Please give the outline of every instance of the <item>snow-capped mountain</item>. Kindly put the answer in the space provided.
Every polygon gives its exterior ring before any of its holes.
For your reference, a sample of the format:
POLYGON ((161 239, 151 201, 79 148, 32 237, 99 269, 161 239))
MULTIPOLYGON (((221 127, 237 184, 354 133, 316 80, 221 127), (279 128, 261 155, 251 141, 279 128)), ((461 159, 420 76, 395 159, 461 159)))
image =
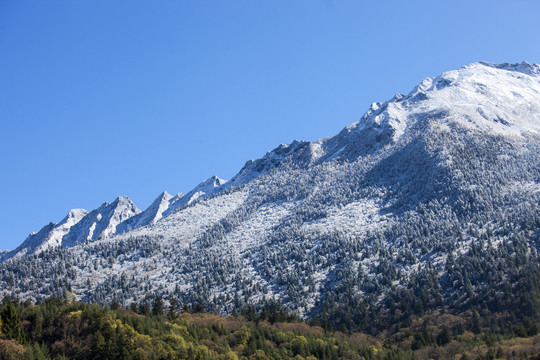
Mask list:
POLYGON ((95 240, 108 237, 116 233, 117 226, 141 212, 131 200, 129 197, 120 196, 112 203, 105 202, 98 208, 90 212, 71 228, 69 232, 62 239, 62 246, 67 247, 90 240, 95 240))
POLYGON ((69 247, 88 240, 94 240, 108 237, 149 225, 154 224, 162 218, 182 207, 190 204, 194 201, 219 192, 227 181, 221 179, 216 176, 212 176, 198 185, 185 196, 181 193, 173 196, 166 191, 162 192, 145 211, 140 211, 129 197, 118 197, 112 204, 106 203, 91 212, 83 209, 73 209, 59 224, 50 223, 36 233, 31 233, 27 239, 15 250, 0 255, 0 261, 13 257, 24 256, 31 254, 38 254, 42 251, 50 248, 60 246, 69 247))
POLYGON ((158 222, 163 217, 163 213, 169 209, 171 205, 183 197, 182 193, 175 196, 170 195, 166 190, 160 194, 146 210, 128 219, 117 225, 115 233, 121 233, 158 222))
POLYGON ((52 247, 61 246, 63 237, 69 233, 70 229, 88 214, 88 211, 81 209, 72 209, 64 219, 57 224, 52 223, 52 222, 45 226, 40 231, 33 233, 31 233, 21 245, 13 251, 5 254, 5 258, 16 256, 22 256, 33 253, 37 254, 52 247))
POLYGON ((222 185, 228 182, 214 175, 208 179, 202 182, 184 196, 177 197, 172 200, 168 209, 163 212, 163 216, 167 216, 176 210, 186 205, 190 204, 194 201, 217 193, 223 189, 222 185))
POLYGON ((10 292, 22 298, 41 298, 73 290, 83 300, 107 303, 114 298, 125 304, 157 295, 190 303, 203 303, 209 310, 230 313, 251 304, 258 306, 275 300, 302 318, 323 315, 338 323, 364 324, 368 319, 383 318, 398 322, 427 310, 463 311, 479 304, 494 311, 510 311, 533 298, 540 269, 540 65, 524 63, 499 65, 480 62, 424 80, 407 95, 398 94, 386 102, 372 104, 366 114, 334 136, 312 142, 298 141, 277 147, 260 159, 249 161, 229 183, 213 176, 183 197, 161 196, 141 215, 131 203, 129 216, 113 222, 121 231, 89 230, 100 212, 91 212, 70 229, 63 241, 69 248, 50 249, 37 256, 22 256, 0 263, 0 296, 10 292), (121 228, 131 221, 137 226, 121 228))

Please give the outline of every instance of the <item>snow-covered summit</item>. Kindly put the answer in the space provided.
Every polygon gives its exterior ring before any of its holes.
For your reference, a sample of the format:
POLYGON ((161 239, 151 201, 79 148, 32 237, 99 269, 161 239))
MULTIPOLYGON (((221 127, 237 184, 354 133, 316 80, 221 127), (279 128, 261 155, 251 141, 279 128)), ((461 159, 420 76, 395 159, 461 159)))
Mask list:
POLYGON ((141 212, 129 197, 121 196, 111 203, 105 202, 98 208, 87 214, 81 221, 77 223, 63 239, 62 246, 69 246, 89 240, 96 240, 100 238, 108 237, 116 233, 116 229, 119 224, 136 215, 141 212))
POLYGON ((227 182, 226 180, 221 179, 215 175, 202 182, 193 189, 188 195, 192 193, 205 192, 203 193, 208 194, 212 193, 218 188, 227 182))
POLYGON ((488 134, 515 137, 521 137, 530 134, 540 134, 540 65, 523 62, 518 64, 493 64, 485 62, 477 62, 442 74, 433 78, 427 77, 407 95, 397 94, 388 101, 373 103, 360 120, 347 126, 338 135, 313 142, 296 141, 288 145, 282 145, 260 159, 248 161, 244 167, 230 182, 234 185, 247 182, 274 168, 283 162, 289 160, 298 164, 311 164, 323 161, 344 160, 353 161, 360 156, 372 154, 396 143, 413 128, 429 122, 436 122, 440 126, 451 126, 455 125, 488 134))
POLYGON ((426 78, 406 96, 399 95, 384 103, 374 103, 359 122, 349 125, 347 129, 361 132, 367 129, 378 129, 379 133, 388 132, 394 141, 403 135, 407 128, 423 120, 436 119, 448 123, 456 122, 463 126, 485 132, 509 136, 518 136, 528 133, 540 134, 540 65, 526 63, 497 65, 485 62, 477 62, 442 74, 434 78, 426 78))
POLYGON ((76 219, 81 218, 87 214, 88 212, 87 210, 83 209, 73 209, 69 211, 69 212, 66 216, 61 222, 61 223, 66 222, 73 221, 73 219, 76 219))
POLYGON ((36 254, 53 247, 60 246, 65 235, 69 233, 70 229, 88 214, 88 211, 83 209, 72 209, 58 224, 50 223, 42 228, 40 231, 31 233, 20 246, 6 256, 6 258, 14 256, 24 256, 25 254, 36 253, 36 254))
POLYGON ((477 62, 442 74, 433 78, 427 77, 407 95, 397 94, 388 101, 373 103, 360 120, 347 126, 337 135, 312 142, 296 141, 286 145, 281 145, 268 153, 260 159, 248 161, 236 176, 229 182, 228 186, 244 184, 262 175, 288 161, 301 165, 306 165, 324 161, 343 160, 352 161, 363 155, 372 154, 395 143, 413 127, 429 121, 437 121, 442 126, 457 124, 464 127, 487 133, 505 136, 522 136, 526 134, 540 134, 540 65, 524 62, 517 64, 493 64, 485 62, 477 62))
POLYGON ((174 197, 165 191, 160 194, 146 210, 126 220, 118 225, 116 229, 116 233, 123 233, 132 229, 133 229, 156 223, 158 221, 163 217, 163 213, 168 210, 172 203, 182 197, 181 194, 174 197))
POLYGON ((172 199, 169 208, 163 212, 163 217, 167 216, 176 210, 186 205, 190 204, 196 200, 211 195, 215 194, 224 189, 223 185, 224 185, 228 182, 214 175, 206 180, 202 182, 184 196, 178 196, 172 199))
POLYGON ((72 209, 59 224, 50 223, 37 232, 30 233, 26 240, 15 250, 0 254, 0 262, 12 257, 19 257, 39 253, 47 249, 60 246, 69 247, 77 244, 109 237, 143 227, 153 225, 176 210, 197 200, 221 191, 226 181, 216 176, 212 176, 198 185, 185 196, 181 192, 174 196, 165 191, 160 194, 145 211, 141 211, 128 196, 120 196, 111 203, 105 202, 98 208, 89 212, 83 209, 72 209))

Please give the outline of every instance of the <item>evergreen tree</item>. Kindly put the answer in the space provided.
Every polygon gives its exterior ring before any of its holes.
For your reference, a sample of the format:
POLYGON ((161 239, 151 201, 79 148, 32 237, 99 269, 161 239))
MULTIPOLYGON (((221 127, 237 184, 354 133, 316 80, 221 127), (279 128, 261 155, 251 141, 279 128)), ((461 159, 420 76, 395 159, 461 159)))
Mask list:
POLYGON ((150 308, 147 302, 145 301, 144 301, 140 303, 139 308, 139 314, 146 315, 150 314, 151 313, 150 308))
POLYGON ((0 315, 2 323, 2 334, 9 339, 13 339, 18 341, 19 343, 24 344, 25 342, 25 337, 21 326, 21 322, 18 314, 14 305, 11 301, 6 301, 3 307, 0 315))
POLYGON ((40 345, 36 343, 34 343, 34 344, 28 347, 27 359, 32 360, 46 360, 50 359, 48 350, 46 346, 44 345, 40 345))
POLYGON ((157 316, 163 316, 163 312, 164 306, 163 300, 159 297, 155 298, 152 310, 152 313, 157 316))
POLYGON ((443 346, 447 344, 451 341, 451 333, 447 326, 443 326, 442 330, 440 332, 437 337, 437 341, 438 345, 443 346))
POLYGON ((115 298, 114 298, 110 305, 111 310, 118 310, 120 307, 120 305, 117 299, 115 298))
POLYGON ((169 319, 174 319, 175 317, 175 312, 178 305, 178 302, 176 298, 171 298, 169 307, 168 314, 169 319))
POLYGON ((471 329, 473 333, 478 334, 481 332, 480 318, 478 312, 474 310, 473 315, 471 329))

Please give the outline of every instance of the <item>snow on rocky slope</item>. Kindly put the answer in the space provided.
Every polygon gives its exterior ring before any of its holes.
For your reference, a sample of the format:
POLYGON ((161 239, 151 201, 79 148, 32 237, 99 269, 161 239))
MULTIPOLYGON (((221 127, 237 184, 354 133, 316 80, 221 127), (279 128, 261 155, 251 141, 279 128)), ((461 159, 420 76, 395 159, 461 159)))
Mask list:
POLYGON ((200 198, 206 197, 216 193, 223 189, 222 185, 224 185, 227 181, 220 178, 214 175, 208 179, 202 182, 184 196, 174 199, 171 203, 168 209, 163 212, 163 216, 167 216, 176 210, 186 205, 190 204, 194 201, 200 198))
POLYGON ((174 197, 165 191, 160 194, 146 210, 138 214, 131 217, 117 225, 115 233, 123 233, 149 224, 153 224, 160 220, 163 216, 163 213, 169 209, 172 203, 173 203, 183 196, 179 194, 174 197))
POLYGON ((120 196, 112 203, 105 202, 98 208, 90 212, 71 228, 69 232, 62 239, 62 246, 67 247, 90 240, 95 240, 110 236, 116 233, 116 229, 119 224, 141 212, 131 200, 129 197, 120 196))
POLYGON ((24 242, 16 249, 9 254, 12 256, 22 256, 34 253, 38 254, 43 251, 51 247, 61 246, 63 237, 69 232, 71 228, 75 225, 88 214, 88 211, 81 209, 72 209, 64 219, 57 224, 51 223, 43 227, 40 231, 30 234, 24 242))
POLYGON ((171 195, 164 190, 145 211, 140 211, 129 197, 119 197, 112 203, 105 203, 100 207, 90 212, 83 209, 73 209, 59 224, 50 223, 44 227, 37 233, 33 233, 17 248, 0 256, 0 261, 13 257, 25 256, 32 254, 37 254, 51 247, 56 247, 60 246, 69 247, 89 240, 93 241, 97 239, 104 238, 134 230, 145 226, 154 224, 163 217, 182 207, 190 204, 196 200, 217 193, 226 182, 214 175, 197 186, 185 196, 180 193, 175 196, 171 195))

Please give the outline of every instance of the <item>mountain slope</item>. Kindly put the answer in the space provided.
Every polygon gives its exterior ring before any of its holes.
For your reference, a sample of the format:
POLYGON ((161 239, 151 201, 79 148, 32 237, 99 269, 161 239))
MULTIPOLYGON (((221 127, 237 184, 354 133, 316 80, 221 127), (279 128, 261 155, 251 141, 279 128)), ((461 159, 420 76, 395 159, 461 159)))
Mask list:
POLYGON ((54 247, 61 246, 63 237, 69 232, 71 228, 75 225, 88 214, 88 211, 81 209, 72 209, 62 221, 57 224, 50 223, 44 227, 37 233, 31 233, 23 243, 16 249, 13 252, 6 254, 6 258, 14 256, 22 256, 33 253, 37 254, 49 248, 54 247))
POLYGON ((156 222, 125 233, 63 249, 52 249, 40 255, 8 260, 0 265, 0 288, 27 299, 73 291, 83 300, 107 303, 114 297, 125 304, 157 295, 193 304, 202 303, 210 310, 226 313, 277 301, 300 317, 325 317, 337 325, 374 330, 405 322, 414 314, 421 316, 427 310, 463 311, 473 309, 532 317, 540 315, 537 293, 540 285, 539 249, 540 239, 540 66, 529 64, 503 64, 475 63, 424 81, 407 95, 398 95, 384 103, 374 103, 361 119, 334 136, 313 142, 296 141, 270 151, 261 159, 249 161, 230 182, 210 181, 207 196, 192 202, 198 191, 187 194, 181 205, 156 222))
POLYGON ((181 192, 173 197, 164 190, 145 211, 140 211, 128 197, 119 197, 111 204, 105 203, 100 207, 90 212, 78 209, 72 210, 65 219, 58 224, 50 223, 36 233, 32 233, 19 247, 14 250, 0 254, 0 262, 9 258, 38 254, 45 249, 62 246, 69 247, 88 240, 94 240, 124 233, 135 229, 154 224, 162 218, 183 207, 203 198, 217 193, 222 190, 226 181, 213 176, 198 185, 185 196, 181 192))

